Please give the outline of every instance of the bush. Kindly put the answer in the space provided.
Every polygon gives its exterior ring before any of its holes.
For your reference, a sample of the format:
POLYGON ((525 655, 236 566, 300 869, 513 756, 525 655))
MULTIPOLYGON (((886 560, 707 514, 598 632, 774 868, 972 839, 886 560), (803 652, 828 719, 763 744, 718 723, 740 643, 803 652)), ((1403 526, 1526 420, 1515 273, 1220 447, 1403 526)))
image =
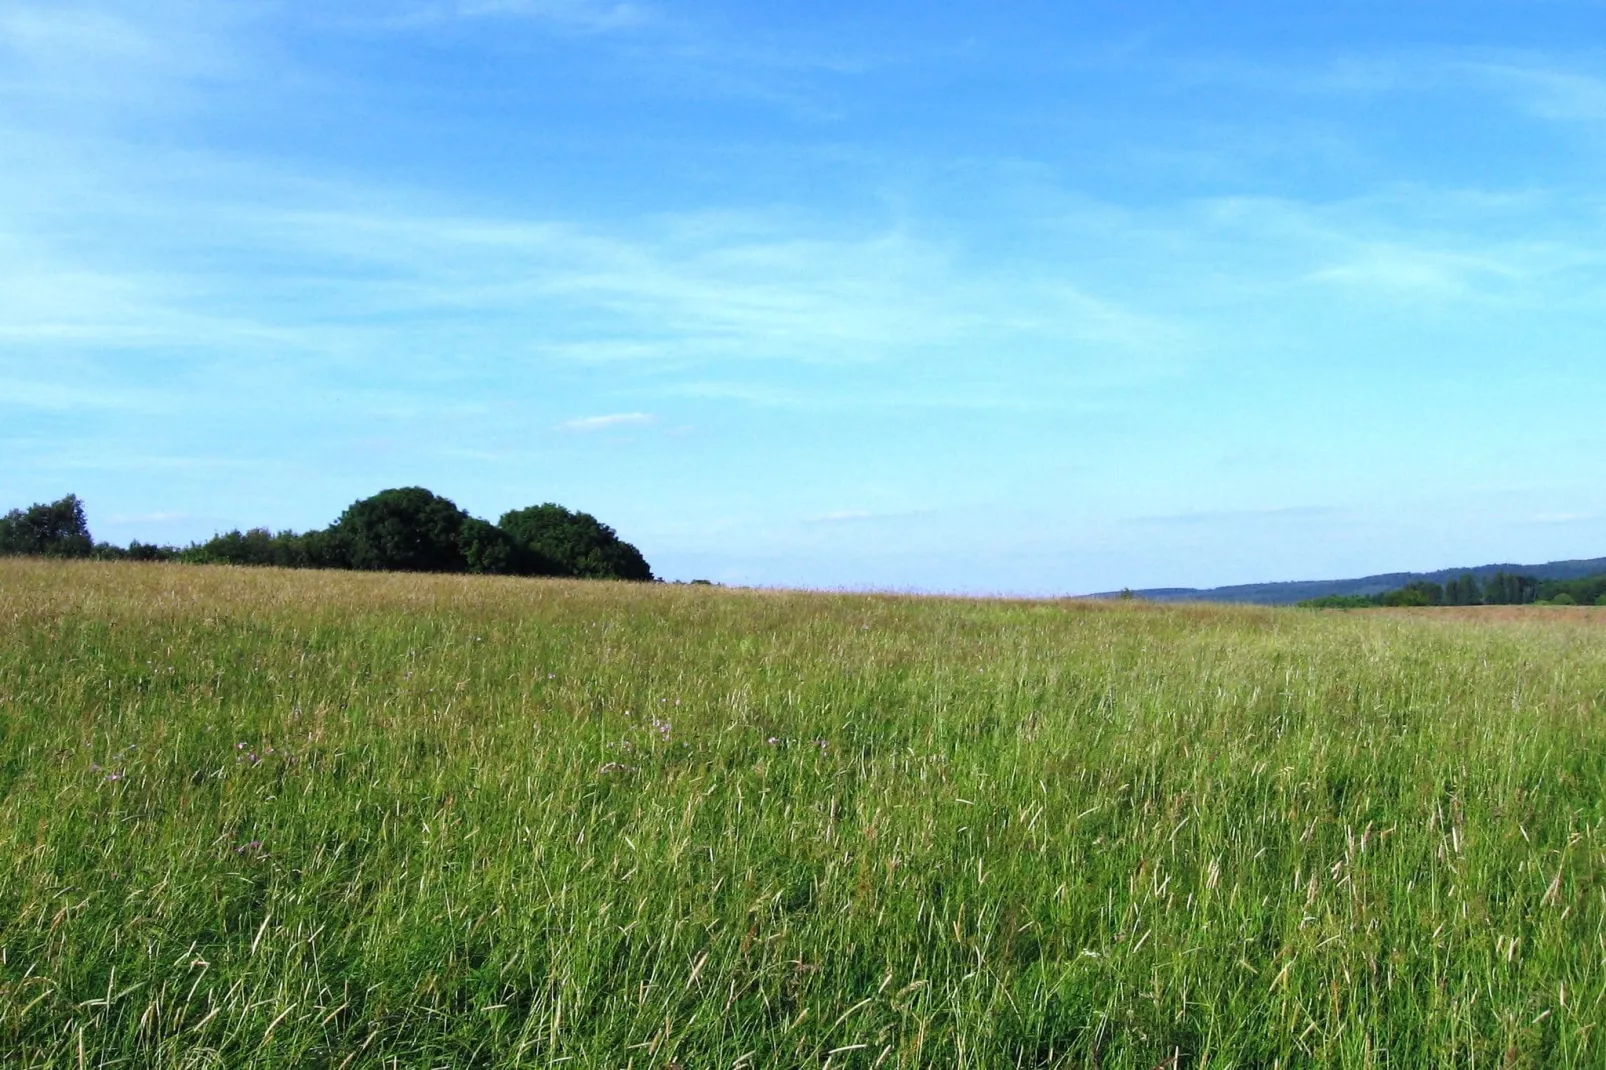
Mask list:
POLYGON ((554 565, 555 574, 584 578, 650 581, 653 577, 650 567, 636 547, 619 539, 616 532, 590 514, 571 511, 552 502, 504 514, 498 525, 521 546, 554 565))
POLYGON ((1318 609, 1349 609, 1372 608, 1380 603, 1371 597, 1359 595, 1329 595, 1297 602, 1297 608, 1318 609))

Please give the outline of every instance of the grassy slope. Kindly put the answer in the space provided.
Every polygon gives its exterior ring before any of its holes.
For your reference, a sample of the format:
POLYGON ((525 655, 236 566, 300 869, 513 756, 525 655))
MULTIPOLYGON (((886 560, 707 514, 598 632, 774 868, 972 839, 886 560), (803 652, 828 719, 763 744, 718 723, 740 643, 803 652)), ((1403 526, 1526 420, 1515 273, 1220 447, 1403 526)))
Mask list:
POLYGON ((541 1066, 1030 1066, 1257 1066, 1601 1065, 1606 905, 1601 832, 1606 634, 1563 612, 1487 621, 1239 609, 925 600, 519 581, 0 561, 0 1048, 7 1066, 541 1066))

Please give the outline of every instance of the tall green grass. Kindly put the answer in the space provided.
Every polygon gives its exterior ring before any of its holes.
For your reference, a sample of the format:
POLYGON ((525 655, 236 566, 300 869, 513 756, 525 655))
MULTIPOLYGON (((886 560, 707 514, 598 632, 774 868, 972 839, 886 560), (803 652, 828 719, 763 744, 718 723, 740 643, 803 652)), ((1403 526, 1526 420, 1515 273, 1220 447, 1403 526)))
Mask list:
POLYGON ((1532 611, 1513 620, 790 594, 562 582, 0 561, 0 1064, 9 1067, 987 1067, 1606 1066, 1606 864, 1604 836, 1606 636, 1583 611, 1532 611))

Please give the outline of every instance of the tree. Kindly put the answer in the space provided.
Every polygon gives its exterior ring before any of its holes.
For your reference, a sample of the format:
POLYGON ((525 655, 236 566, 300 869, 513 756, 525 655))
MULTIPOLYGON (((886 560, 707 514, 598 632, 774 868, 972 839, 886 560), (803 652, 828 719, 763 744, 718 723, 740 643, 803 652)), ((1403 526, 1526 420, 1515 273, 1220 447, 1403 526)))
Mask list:
POLYGON ((553 573, 572 577, 646 581, 654 579, 650 567, 637 548, 619 539, 615 530, 586 513, 571 511, 552 502, 504 514, 497 525, 521 546, 554 566, 553 573))
POLYGON ((164 562, 180 560, 181 551, 175 547, 156 544, 147 544, 133 539, 127 548, 107 543, 96 543, 92 557, 101 560, 147 562, 164 562))
POLYGON ((460 532, 459 541, 468 572, 480 574, 520 575, 557 575, 560 571, 557 565, 521 544, 503 529, 479 518, 469 517, 464 522, 460 532))
POLYGON ((366 570, 434 572, 467 572, 468 564, 461 543, 462 529, 469 516, 452 502, 421 487, 389 489, 349 506, 328 533, 338 546, 332 547, 350 568, 366 570))
POLYGON ((60 557, 88 557, 94 549, 82 505, 75 495, 70 494, 61 500, 47 504, 36 504, 25 510, 15 509, 0 517, 0 554, 18 554, 60 557))
POLYGON ((1444 604, 1444 590, 1439 584, 1428 581, 1416 581, 1402 588, 1388 592, 1381 596, 1381 605, 1388 607, 1407 607, 1438 606, 1444 604))
POLYGON ((1533 577, 1500 572, 1493 576, 1484 588, 1484 602, 1493 605, 1512 605, 1533 603, 1539 596, 1539 581, 1533 577))
POLYGON ((289 565, 288 561, 280 560, 283 550, 282 542, 288 541, 291 533, 283 533, 278 539, 266 528, 254 528, 244 532, 235 530, 215 536, 206 543, 193 547, 186 555, 186 559, 194 563, 244 565, 250 566, 289 565))
POLYGON ((332 544, 327 532, 309 532, 303 535, 287 530, 275 534, 264 528, 254 528, 243 532, 236 530, 217 535, 205 543, 193 545, 180 553, 183 560, 190 563, 293 568, 318 567, 344 567, 343 559, 331 559, 320 550, 332 544))
POLYGON ((1445 584, 1445 604, 1455 606, 1466 606, 1482 604, 1483 594, 1477 579, 1473 573, 1468 572, 1445 584))

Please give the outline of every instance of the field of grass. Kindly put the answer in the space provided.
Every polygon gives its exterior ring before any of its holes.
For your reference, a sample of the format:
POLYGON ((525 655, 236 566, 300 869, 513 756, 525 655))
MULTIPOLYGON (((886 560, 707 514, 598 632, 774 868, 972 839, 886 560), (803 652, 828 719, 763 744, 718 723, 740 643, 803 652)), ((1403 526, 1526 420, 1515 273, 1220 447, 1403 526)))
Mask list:
POLYGON ((1606 1066, 1606 1009, 1606 631, 1586 611, 1530 611, 1493 617, 790 594, 544 581, 0 561, 0 1065, 7 1067, 983 1067, 1606 1066))

